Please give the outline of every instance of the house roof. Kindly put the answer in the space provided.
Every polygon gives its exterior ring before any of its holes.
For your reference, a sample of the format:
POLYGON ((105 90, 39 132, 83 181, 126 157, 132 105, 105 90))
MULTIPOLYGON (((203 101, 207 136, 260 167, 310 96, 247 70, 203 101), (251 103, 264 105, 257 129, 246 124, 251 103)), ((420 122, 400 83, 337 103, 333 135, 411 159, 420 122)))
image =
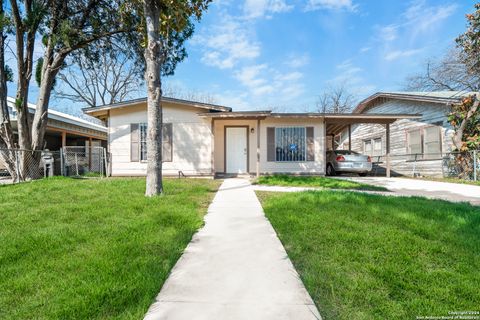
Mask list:
MULTIPOLYGON (((48 112, 48 118, 54 120, 75 125, 81 127, 95 130, 103 132, 103 133, 107 133, 108 129, 104 126, 90 122, 86 120, 55 110, 49 109, 48 112)), ((14 107, 15 102, 15 98, 11 97, 7 97, 7 103, 11 106, 9 107, 14 107)), ((36 105, 28 103, 29 112, 34 113, 36 109, 36 105)))
MULTIPOLYGON (((168 97, 162 97, 162 101, 168 102, 174 104, 179 104, 207 110, 212 111, 226 112, 230 112, 232 109, 228 107, 212 104, 193 101, 174 98, 168 97)), ((119 108, 131 106, 138 104, 147 102, 147 98, 145 96, 144 98, 134 99, 120 102, 112 104, 93 107, 88 107, 82 109, 84 113, 93 115, 97 115, 103 111, 119 108)))
POLYGON ((373 105, 373 104, 381 99, 393 99, 411 101, 428 102, 440 104, 445 105, 449 105, 457 103, 463 98, 470 95, 475 94, 475 92, 457 91, 439 91, 435 92, 378 92, 360 102, 357 106, 353 111, 353 113, 361 113, 373 105))
POLYGON ((206 113, 197 114, 201 117, 219 119, 231 119, 254 118, 299 118, 324 119, 328 122, 357 123, 365 122, 386 123, 393 122, 398 119, 416 119, 422 116, 418 114, 362 114, 340 113, 276 113, 269 111, 241 111, 237 112, 228 112, 206 113))

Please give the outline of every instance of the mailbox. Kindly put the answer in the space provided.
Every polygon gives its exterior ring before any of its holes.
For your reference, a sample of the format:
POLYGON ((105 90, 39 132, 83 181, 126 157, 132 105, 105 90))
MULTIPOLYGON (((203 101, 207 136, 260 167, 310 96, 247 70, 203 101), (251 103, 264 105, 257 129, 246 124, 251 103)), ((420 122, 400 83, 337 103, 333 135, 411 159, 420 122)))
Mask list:
POLYGON ((44 176, 46 177, 50 177, 54 175, 54 158, 52 153, 47 149, 46 150, 41 152, 43 153, 41 154, 44 166, 44 176))

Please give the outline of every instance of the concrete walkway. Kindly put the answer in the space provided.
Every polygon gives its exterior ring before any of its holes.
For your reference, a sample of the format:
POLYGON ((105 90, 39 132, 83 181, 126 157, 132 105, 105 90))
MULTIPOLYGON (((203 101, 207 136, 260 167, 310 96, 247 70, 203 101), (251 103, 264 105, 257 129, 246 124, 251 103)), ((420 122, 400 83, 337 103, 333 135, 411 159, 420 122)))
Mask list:
POLYGON ((194 237, 177 263, 145 317, 146 320, 161 319, 193 319, 198 320, 249 319, 322 319, 301 281, 271 225, 265 217, 261 206, 249 182, 242 179, 227 179, 221 186, 208 210, 205 220, 205 225, 194 237))
POLYGON ((480 186, 434 181, 423 180, 419 179, 397 178, 373 177, 337 177, 335 178, 350 180, 362 183, 384 187, 398 195, 407 196, 420 196, 433 199, 440 199, 455 202, 468 202, 474 205, 480 205, 480 186))

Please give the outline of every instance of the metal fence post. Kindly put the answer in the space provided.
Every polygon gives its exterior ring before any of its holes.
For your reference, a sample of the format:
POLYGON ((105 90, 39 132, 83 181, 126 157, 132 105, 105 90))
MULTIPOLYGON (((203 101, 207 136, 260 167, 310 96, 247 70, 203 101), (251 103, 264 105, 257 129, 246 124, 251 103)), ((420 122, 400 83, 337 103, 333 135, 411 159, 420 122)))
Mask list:
POLYGON ((477 150, 473 150, 473 154, 474 168, 473 172, 474 176, 474 181, 477 181, 477 168, 478 170, 477 165, 477 150))
POLYGON ((19 155, 20 151, 18 150, 15 151, 16 157, 15 155, 16 166, 15 166, 17 178, 17 182, 20 182, 20 178, 19 161, 19 155))
MULTIPOLYGON (((108 177, 108 162, 106 148, 102 148, 103 150, 104 163, 105 167, 104 165, 105 173, 105 177, 108 177)), ((103 168, 103 163, 102 166, 103 168)))
POLYGON ((76 176, 79 176, 78 161, 77 153, 75 151, 75 162, 76 172, 76 176))
POLYGON ((65 176, 64 169, 63 152, 63 148, 60 148, 60 168, 61 176, 65 176))

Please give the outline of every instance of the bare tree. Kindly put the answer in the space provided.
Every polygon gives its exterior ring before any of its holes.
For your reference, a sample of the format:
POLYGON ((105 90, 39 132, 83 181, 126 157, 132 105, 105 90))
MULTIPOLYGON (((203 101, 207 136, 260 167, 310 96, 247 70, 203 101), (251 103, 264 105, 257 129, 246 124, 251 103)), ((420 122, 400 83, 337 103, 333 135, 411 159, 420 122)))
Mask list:
POLYGON ((450 49, 440 60, 430 60, 426 62, 425 69, 420 73, 407 78, 405 86, 405 90, 412 91, 469 91, 476 92, 480 90, 480 74, 474 73, 468 65, 469 60, 463 50, 459 48, 450 49))
POLYGON ((58 78, 64 86, 55 89, 54 94, 56 98, 63 99, 67 99, 75 102, 86 103, 91 107, 116 103, 133 97, 139 90, 143 82, 142 77, 143 67, 132 60, 129 52, 122 50, 118 50, 118 45, 114 50, 101 50, 98 60, 89 59, 85 56, 76 57, 71 61, 71 65, 58 74, 58 78))
POLYGON ((185 90, 178 86, 173 85, 169 84, 164 86, 163 90, 163 96, 167 97, 193 101, 210 104, 214 104, 218 103, 217 99, 211 94, 193 90, 185 90))
POLYGON ((356 101, 356 97, 348 90, 345 83, 341 84, 326 90, 319 96, 316 104, 316 108, 318 112, 325 113, 346 113, 350 112, 354 109, 356 101))

